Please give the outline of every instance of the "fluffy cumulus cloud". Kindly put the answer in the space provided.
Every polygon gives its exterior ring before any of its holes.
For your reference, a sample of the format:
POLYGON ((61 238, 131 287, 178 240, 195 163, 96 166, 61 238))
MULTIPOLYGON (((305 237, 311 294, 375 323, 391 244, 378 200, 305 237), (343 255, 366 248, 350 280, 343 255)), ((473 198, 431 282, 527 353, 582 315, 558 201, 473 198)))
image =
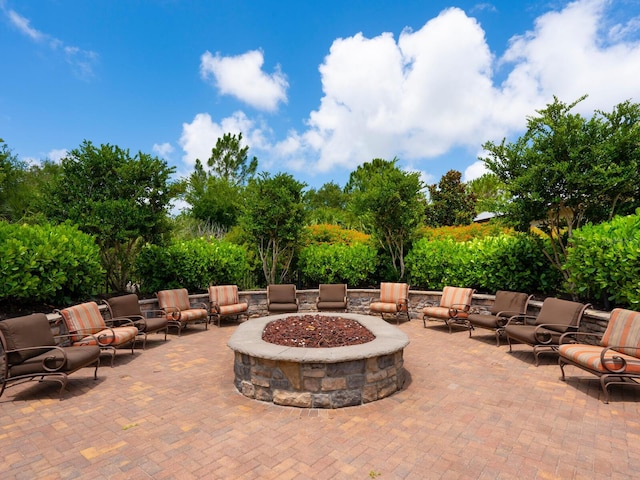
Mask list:
POLYGON ((201 56, 200 72, 203 79, 211 79, 221 94, 233 96, 240 100, 257 109, 267 111, 275 111, 279 103, 287 101, 286 91, 288 87, 288 83, 284 74, 280 71, 280 67, 276 66, 275 72, 271 74, 266 73, 262 70, 264 59, 262 51, 255 50, 236 56, 223 57, 217 53, 213 55, 207 51, 201 56))

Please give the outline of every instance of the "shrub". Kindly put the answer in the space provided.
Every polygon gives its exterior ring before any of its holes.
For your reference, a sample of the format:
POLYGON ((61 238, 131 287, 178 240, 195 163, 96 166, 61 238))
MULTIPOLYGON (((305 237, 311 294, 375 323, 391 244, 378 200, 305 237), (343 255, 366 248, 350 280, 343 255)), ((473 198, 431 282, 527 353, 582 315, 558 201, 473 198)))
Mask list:
POLYGON ((54 226, 48 224, 40 225, 22 225, 0 222, 0 299, 6 300, 54 302, 60 304, 68 304, 73 299, 81 298, 96 293, 105 280, 105 273, 100 264, 100 253, 93 237, 81 232, 74 226, 66 224, 54 226))
POLYGON ((200 238, 186 241, 175 242, 166 247, 154 245, 145 245, 136 259, 135 268, 135 279, 142 293, 149 293, 164 289, 185 288, 191 292, 196 291, 203 291, 213 284, 237 284, 242 288, 243 282, 250 270, 245 248, 223 240, 200 238))
POLYGON ((640 208, 635 215, 616 217, 609 222, 596 225, 587 224, 574 232, 568 248, 565 268, 569 273, 569 290, 581 297, 588 299, 604 299, 635 310, 640 310, 640 208))
POLYGON ((302 248, 299 255, 298 265, 305 285, 316 285, 322 283, 345 283, 352 287, 363 286, 367 285, 376 269, 377 259, 376 250, 371 246, 361 243, 356 243, 351 245, 337 244, 326 244, 310 245, 302 248))
POLYGON ((352 245, 358 243, 366 243, 370 240, 370 235, 358 231, 343 228, 337 225, 325 224, 306 226, 303 230, 303 245, 307 246, 309 245, 327 243, 339 243, 347 245, 352 245))
POLYGON ((413 286, 431 289, 440 290, 446 285, 472 287, 480 291, 494 292, 499 289, 529 292, 547 292, 553 290, 560 282, 559 272, 555 271, 542 253, 543 240, 535 236, 525 234, 501 235, 491 237, 479 238, 466 242, 456 242, 452 238, 434 241, 423 239, 416 242, 406 258, 410 282, 413 286))
POLYGON ((474 223, 469 225, 459 226, 427 227, 421 227, 417 233, 417 238, 422 238, 430 240, 436 240, 451 239, 458 242, 463 242, 478 238, 482 238, 490 236, 496 236, 502 233, 508 233, 513 230, 504 227, 497 223, 474 223))

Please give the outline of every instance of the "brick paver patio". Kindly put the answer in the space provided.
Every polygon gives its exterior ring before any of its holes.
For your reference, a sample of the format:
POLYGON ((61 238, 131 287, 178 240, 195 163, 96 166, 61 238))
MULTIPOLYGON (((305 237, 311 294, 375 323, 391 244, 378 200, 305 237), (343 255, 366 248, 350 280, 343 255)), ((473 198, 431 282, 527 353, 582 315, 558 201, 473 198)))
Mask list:
POLYGON ((100 367, 98 381, 93 382, 89 368, 72 375, 63 401, 57 401, 58 385, 31 383, 9 389, 0 399, 0 478, 6 478, 215 479, 402 479, 457 478, 509 479, 636 478, 640 469, 640 389, 614 388, 610 405, 603 404, 597 379, 569 366, 567 384, 559 380, 560 371, 554 357, 544 357, 536 369, 530 347, 516 346, 512 355, 506 346, 496 347, 492 332, 476 332, 471 339, 462 331, 450 335, 441 324, 423 328, 421 320, 399 325, 412 341, 405 351, 405 366, 410 378, 405 388, 387 399, 356 407, 334 410, 306 410, 270 405, 242 397, 233 386, 233 354, 225 345, 235 326, 229 325, 204 331, 200 326, 191 327, 180 337, 172 335, 165 344, 160 335, 150 336, 146 351, 137 350, 135 356, 120 350, 114 368, 100 367))

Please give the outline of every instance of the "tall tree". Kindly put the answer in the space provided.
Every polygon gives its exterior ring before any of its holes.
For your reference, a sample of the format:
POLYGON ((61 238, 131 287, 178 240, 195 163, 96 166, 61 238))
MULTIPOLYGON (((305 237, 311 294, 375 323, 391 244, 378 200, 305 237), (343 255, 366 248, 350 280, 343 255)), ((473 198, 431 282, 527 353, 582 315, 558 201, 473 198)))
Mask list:
POLYGON ((496 175, 492 173, 485 173, 485 174, 467 183, 467 191, 476 198, 476 202, 475 213, 478 214, 484 212, 501 213, 505 211, 509 198, 508 191, 506 185, 498 179, 496 175))
POLYGON ((424 198, 422 194, 423 186, 418 173, 401 171, 396 165, 397 159, 390 161, 375 158, 373 161, 359 166, 350 176, 347 188, 351 195, 351 207, 356 215, 362 218, 368 229, 375 237, 390 256, 393 267, 398 275, 398 279, 404 278, 405 271, 404 256, 410 241, 416 229, 422 224, 424 216, 424 198))
POLYGON ((640 192, 637 177, 640 165, 640 105, 627 101, 617 105, 610 113, 597 111, 588 119, 570 111, 587 96, 582 97, 569 105, 554 97, 554 101, 527 119, 527 132, 514 142, 509 144, 504 138, 498 145, 488 141, 484 146, 489 155, 484 159, 487 166, 507 187, 511 196, 507 213, 519 229, 528 229, 533 221, 549 236, 551 250, 546 252, 550 261, 569 279, 570 273, 563 268, 567 242, 575 229, 588 222, 597 223, 610 219, 613 215, 631 213, 640 203, 640 192))
POLYGON ((108 144, 97 147, 85 140, 80 147, 71 151, 61 162, 61 172, 50 185, 47 193, 46 212, 49 218, 58 222, 70 221, 78 225, 82 231, 94 235, 101 250, 102 261, 107 274, 107 288, 123 291, 130 278, 130 270, 141 242, 158 240, 169 230, 168 215, 171 200, 177 195, 177 185, 170 182, 170 176, 176 170, 164 161, 141 152, 131 158, 129 151, 108 144))
POLYGON ((329 182, 321 186, 318 190, 312 189, 307 190, 304 195, 305 206, 308 212, 308 222, 317 224, 326 223, 348 227, 354 225, 356 221, 353 217, 346 209, 348 202, 349 194, 344 191, 339 185, 333 182, 329 182))
POLYGON ((428 224, 435 227, 442 226, 469 225, 472 221, 475 215, 475 206, 476 200, 474 194, 468 191, 466 185, 461 182, 461 172, 454 170, 449 170, 441 179, 439 183, 428 186, 430 197, 426 210, 426 220, 428 224))
POLYGON ((242 146, 242 132, 237 135, 229 133, 227 133, 217 139, 216 144, 207 163, 211 170, 212 174, 226 180, 235 185, 244 185, 250 178, 254 176, 258 165, 258 159, 254 156, 249 162, 248 155, 249 146, 242 146))
POLYGON ((290 266, 304 226, 305 212, 302 197, 302 191, 305 185, 296 181, 293 177, 287 174, 280 173, 272 177, 265 172, 250 180, 246 190, 246 198, 244 210, 241 222, 245 230, 253 240, 258 251, 266 281, 271 284, 281 282, 288 277, 290 266))
POLYGON ((18 213, 20 205, 20 198, 21 198, 19 186, 26 170, 26 166, 24 162, 19 161, 16 155, 15 156, 4 141, 0 138, 0 218, 4 218, 10 221, 14 221, 20 218, 18 213))

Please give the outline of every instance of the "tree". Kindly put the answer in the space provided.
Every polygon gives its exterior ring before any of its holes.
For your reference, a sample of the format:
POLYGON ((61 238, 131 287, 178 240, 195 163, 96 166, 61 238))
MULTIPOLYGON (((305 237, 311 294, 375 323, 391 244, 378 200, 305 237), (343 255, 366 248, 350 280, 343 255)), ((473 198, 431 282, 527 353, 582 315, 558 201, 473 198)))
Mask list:
POLYGON ((567 243, 576 229, 588 222, 597 223, 611 219, 614 215, 631 213, 640 203, 639 188, 637 178, 640 164, 640 105, 627 101, 615 106, 611 114, 598 111, 589 119, 570 112, 586 95, 571 104, 565 104, 556 98, 535 116, 527 117, 527 132, 513 143, 507 143, 505 138, 498 145, 488 141, 484 146, 489 154, 484 160, 488 168, 507 186, 510 196, 507 213, 518 228, 526 231, 534 221, 549 238, 551 248, 544 253, 568 280, 571 272, 563 269, 567 243))
POLYGON ((496 175, 492 173, 486 173, 481 176, 467 183, 467 192, 473 195, 476 199, 476 204, 475 211, 476 215, 484 212, 501 213, 505 211, 509 197, 506 185, 498 179, 496 175))
POLYGON ((348 202, 349 194, 344 191, 339 185, 333 182, 323 184, 318 190, 312 189, 307 190, 304 195, 304 199, 305 207, 308 213, 308 220, 313 224, 332 224, 347 227, 353 225, 355 221, 346 209, 348 202))
POLYGON ((225 231, 237 224, 239 211, 241 207, 243 192, 248 180, 254 176, 258 165, 257 158, 248 159, 248 146, 241 147, 242 139, 242 133, 237 135, 228 133, 217 139, 216 144, 207 163, 208 170, 205 169, 201 161, 197 158, 194 171, 187 181, 184 199, 191 206, 190 213, 194 218, 225 231))
POLYGON ((241 223, 246 231, 252 239, 258 251, 266 281, 270 284, 282 282, 287 276, 304 224, 305 216, 304 205, 302 199, 302 190, 305 185, 296 181, 293 177, 287 174, 280 173, 272 177, 266 172, 250 180, 247 186, 245 203, 241 223))
POLYGON ((46 196, 46 213, 50 219, 61 223, 68 220, 78 225, 81 230, 95 236, 100 249, 103 266, 107 272, 107 288, 123 291, 130 278, 130 272, 136 253, 142 242, 156 242, 169 230, 168 215, 171 200, 177 195, 177 185, 170 182, 170 176, 176 170, 164 161, 140 152, 131 158, 129 151, 108 144, 97 147, 85 140, 78 149, 72 150, 61 162, 61 173, 49 186, 46 196))
POLYGON ((430 195, 430 199, 426 209, 426 220, 429 225, 434 227, 445 226, 470 225, 475 215, 475 206, 476 200, 474 195, 468 191, 466 185, 461 182, 461 173, 455 170, 450 170, 443 176, 438 184, 429 185, 428 188, 430 195))
POLYGON ((11 221, 14 221, 21 217, 17 214, 20 204, 20 190, 18 187, 26 169, 26 165, 18 160, 17 156, 15 156, 4 141, 0 138, 0 218, 4 218, 11 221))
POLYGON ((368 229, 390 256, 393 267, 400 279, 404 278, 405 270, 404 257, 409 243, 415 231, 422 223, 424 214, 424 199, 421 191, 423 186, 418 173, 402 171, 396 167, 397 159, 390 161, 375 158, 373 161, 359 166, 350 176, 346 189, 351 192, 351 207, 354 213, 361 218, 368 229))

